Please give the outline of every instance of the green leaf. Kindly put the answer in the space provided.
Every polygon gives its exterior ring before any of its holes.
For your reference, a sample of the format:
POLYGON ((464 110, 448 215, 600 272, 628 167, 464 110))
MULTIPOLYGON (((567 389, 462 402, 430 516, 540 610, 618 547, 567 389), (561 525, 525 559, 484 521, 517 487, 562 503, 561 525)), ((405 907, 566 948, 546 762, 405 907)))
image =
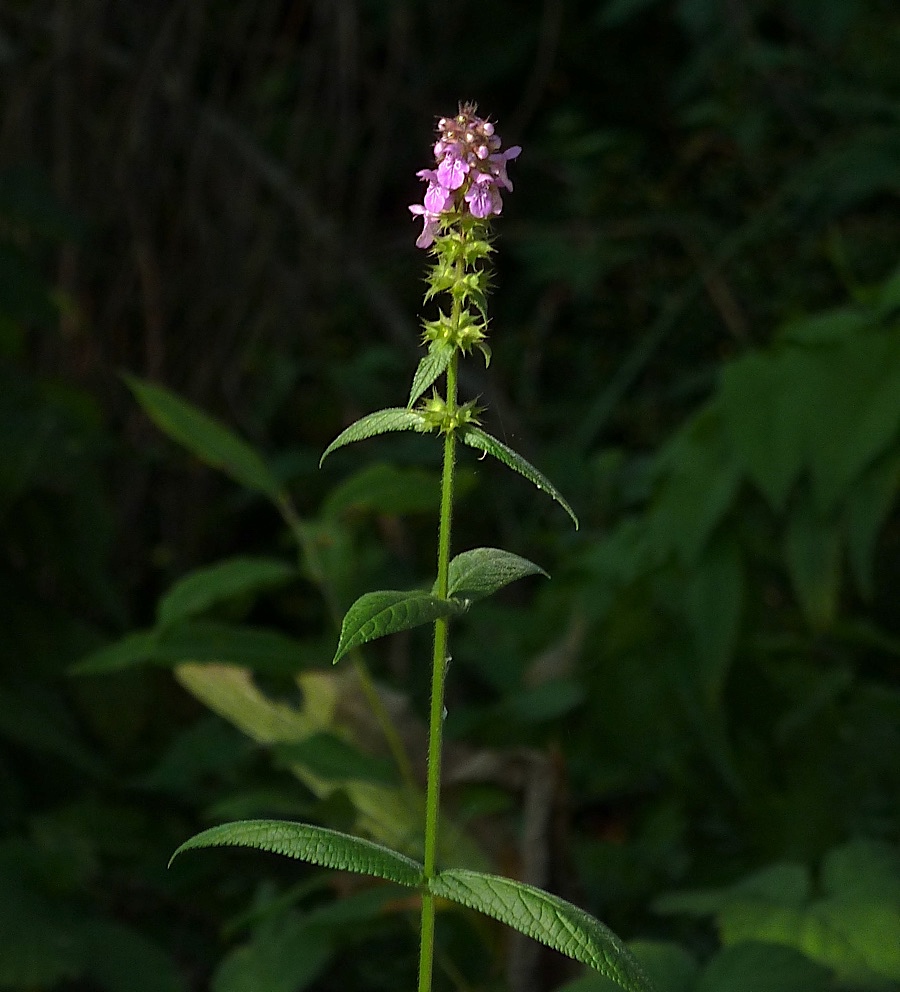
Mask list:
POLYGON ((212 980, 212 992, 300 992, 318 979, 334 956, 334 944, 318 927, 309 927, 307 918, 295 912, 274 915, 264 921, 254 934, 251 940, 235 948, 222 960, 212 980))
POLYGON ((205 463, 222 471, 241 485, 261 493, 278 503, 282 489, 281 485, 261 456, 246 442, 219 422, 163 387, 139 379, 130 375, 124 375, 125 381, 145 411, 159 428, 171 438, 192 452, 205 463))
POLYGON ((686 566, 694 565, 707 546, 716 529, 734 504, 740 481, 740 471, 731 454, 718 405, 710 401, 669 442, 658 457, 658 465, 665 473, 652 507, 650 521, 650 535, 657 548, 675 551, 686 566))
POLYGON ((817 513, 808 499, 795 503, 788 522, 784 540, 786 562, 795 593, 809 625, 814 631, 822 631, 830 627, 836 615, 840 580, 841 542, 839 528, 833 520, 826 519, 817 513))
POLYGON ((276 758, 288 765, 300 764, 319 777, 339 781, 368 781, 392 784, 397 780, 393 766, 388 760, 369 755, 333 734, 321 731, 302 741, 276 745, 274 750, 276 758))
POLYGON ((803 468, 807 433, 805 411, 810 405, 805 394, 810 391, 809 378, 802 363, 803 355, 792 350, 779 356, 753 352, 727 364, 722 373, 720 390, 723 419, 735 457, 775 510, 783 509, 792 485, 803 468), (804 396, 798 400, 796 386, 803 388, 804 396))
POLYGON ((54 987, 67 979, 77 978, 83 970, 81 949, 73 938, 74 922, 63 909, 58 898, 56 906, 27 890, 8 885, 4 879, 3 896, 0 900, 0 988, 33 989, 54 987))
POLYGON ((836 895, 885 900, 900 908, 900 847, 883 841, 859 838, 829 851, 822 865, 821 884, 825 890, 836 895))
POLYGON ((501 549, 483 547, 460 553, 449 562, 449 583, 448 594, 459 599, 474 602, 489 596, 507 584, 529 575, 539 574, 550 577, 541 567, 524 558, 501 549))
POLYGON ((411 408, 422 395, 445 371, 449 364, 455 349, 451 344, 443 341, 436 341, 431 344, 428 352, 421 360, 413 378, 407 408, 411 408))
POLYGON ((605 6, 600 9, 595 18, 597 24, 602 27, 614 27, 636 16, 659 1, 657 0, 609 0, 605 6))
POLYGON ((548 479, 526 460, 512 449, 477 427, 468 426, 461 434, 462 441, 471 447, 490 454, 530 481, 540 490, 546 492, 563 507, 572 519, 577 530, 579 526, 578 519, 568 503, 557 489, 548 479))
POLYGON ((690 953, 678 944, 664 941, 637 940, 629 943, 630 948, 648 976, 657 992, 690 992, 694 989, 698 968, 696 961, 690 953))
POLYGON ((74 665, 71 670, 75 674, 103 674, 147 663, 175 665, 188 661, 224 663, 247 666, 256 670, 277 673, 289 673, 298 669, 304 656, 303 643, 277 631, 243 625, 232 625, 206 620, 181 622, 159 629, 136 632, 87 656, 74 665))
POLYGON ((328 868, 355 872, 389 880, 408 887, 418 887, 422 881, 422 866, 408 857, 381 845, 352 835, 313 825, 273 820, 249 820, 230 823, 214 827, 195 835, 178 847, 170 859, 170 863, 183 852, 192 849, 220 846, 235 846, 253 848, 290 857, 328 868))
POLYGON ((350 443, 388 432, 403 431, 414 431, 424 433, 430 429, 424 416, 419 412, 403 408, 387 408, 365 416, 348 427, 342 432, 328 445, 320 459, 320 466, 331 452, 350 443))
POLYGON ((824 992, 833 987, 827 970, 791 948, 753 941, 726 948, 719 952, 709 964, 695 987, 696 992, 770 992, 824 992))
POLYGON ((440 503, 440 473, 417 468, 402 468, 382 463, 374 463, 353 474, 332 490, 322 508, 322 515, 332 518, 351 512, 370 512, 394 515, 437 511, 440 503))
POLYGON ((157 611, 159 625, 167 625, 202 613, 217 603, 230 598, 287 582, 297 575, 296 568, 286 563, 275 559, 235 557, 195 571, 176 582, 159 603, 157 611))
POLYGON ((97 986, 109 992, 186 992, 187 985, 171 959, 160 946, 132 928, 110 920, 97 920, 86 923, 79 935, 83 944, 84 968, 97 986))
POLYGON ((696 650, 692 658, 693 674, 705 704, 712 707, 720 700, 726 677, 736 650, 744 598, 744 569, 740 550, 733 539, 716 537, 706 548, 684 587, 686 618, 691 629, 696 650))
POLYGON ((896 501, 900 487, 900 451, 892 450, 869 467, 854 483, 847 494, 845 504, 845 522, 848 560, 859 592, 868 601, 875 596, 874 571, 874 561, 878 535, 896 501))
POLYGON ((620 939, 602 923, 578 907, 556 896, 534 887, 508 878, 462 869, 446 869, 428 882, 429 889, 434 895, 454 901, 492 917, 576 960, 589 965, 630 992, 652 992, 652 986, 635 958, 620 939))
POLYGON ((430 623, 439 618, 448 618, 465 611, 457 601, 441 599, 428 592, 414 590, 409 592, 397 591, 380 591, 363 594, 349 609, 343 620, 339 641, 333 661, 334 664, 349 651, 379 637, 430 623))

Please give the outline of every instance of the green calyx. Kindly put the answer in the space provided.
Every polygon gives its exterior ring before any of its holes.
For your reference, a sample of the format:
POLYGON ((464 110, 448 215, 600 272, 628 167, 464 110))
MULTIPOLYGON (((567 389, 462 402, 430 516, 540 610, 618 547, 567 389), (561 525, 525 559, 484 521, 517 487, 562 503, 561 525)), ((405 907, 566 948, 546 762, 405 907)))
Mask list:
POLYGON ((448 434, 468 426, 476 426, 480 424, 479 416, 485 408, 477 406, 476 401, 470 401, 450 409, 443 397, 435 393, 431 397, 424 399, 418 407, 418 412, 422 414, 430 430, 448 434))
POLYGON ((441 310, 437 320, 423 322, 423 342, 429 345, 448 345, 467 354, 475 347, 485 350, 486 330, 486 322, 475 318, 468 310, 462 310, 456 322, 441 310))

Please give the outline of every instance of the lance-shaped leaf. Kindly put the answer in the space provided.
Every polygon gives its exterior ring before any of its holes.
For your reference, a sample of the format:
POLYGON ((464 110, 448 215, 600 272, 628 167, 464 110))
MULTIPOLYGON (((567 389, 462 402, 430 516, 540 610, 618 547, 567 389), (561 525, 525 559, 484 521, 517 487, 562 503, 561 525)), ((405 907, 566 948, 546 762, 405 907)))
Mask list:
POLYGON ((554 485, 537 469, 515 451, 477 427, 468 426, 461 433, 462 440, 471 447, 490 454, 529 480, 540 490, 546 492, 564 508, 574 522, 577 530, 579 526, 578 519, 571 507, 554 485))
POLYGON ((446 370, 454 351, 454 346, 442 340, 431 344, 428 352, 420 361, 412 382, 407 408, 411 408, 422 395, 446 370))
POLYGON ((339 641, 333 661, 335 663, 349 651, 379 637, 433 622, 439 618, 448 618, 465 611, 462 604, 454 600, 442 599, 428 592, 415 590, 411 591, 381 591, 364 594, 350 608, 344 618, 339 641))
POLYGON ((469 907, 494 918, 578 961, 590 966, 629 992, 653 992, 653 988, 638 962, 620 939, 602 923, 578 907, 556 896, 534 887, 508 878, 462 869, 449 869, 441 872, 427 883, 430 893, 469 907))
POLYGON ((158 427, 171 438, 192 452, 205 463, 220 470, 245 487, 263 493, 275 502, 279 501, 282 487, 262 457, 247 443, 219 422, 163 387, 126 374, 124 379, 145 411, 158 427))
POLYGON ((327 868, 351 871, 385 879, 410 887, 421 885, 423 869, 419 863, 385 846, 351 835, 318 826, 287 821, 269 820, 244 820, 213 827, 193 836, 178 847, 170 860, 170 865, 179 854, 190 849, 220 846, 236 846, 254 848, 298 859, 327 868))
POLYGON ((483 547, 460 553, 449 562, 449 577, 448 594, 460 600, 474 602, 490 595, 511 582, 529 575, 540 574, 549 578, 548 574, 536 564, 522 557, 501 549, 483 547))
POLYGON ((320 459, 320 465, 331 452, 347 444, 384 433, 409 430, 420 432, 426 432, 431 429, 422 413, 404 408, 387 408, 368 415, 353 423, 338 435, 327 447, 320 459))
POLYGON ((157 611, 159 625, 167 625, 204 612, 214 605, 230 598, 278 585, 296 577, 297 571, 295 567, 277 559, 238 557, 219 562, 211 566, 197 570, 177 581, 160 601, 157 611))

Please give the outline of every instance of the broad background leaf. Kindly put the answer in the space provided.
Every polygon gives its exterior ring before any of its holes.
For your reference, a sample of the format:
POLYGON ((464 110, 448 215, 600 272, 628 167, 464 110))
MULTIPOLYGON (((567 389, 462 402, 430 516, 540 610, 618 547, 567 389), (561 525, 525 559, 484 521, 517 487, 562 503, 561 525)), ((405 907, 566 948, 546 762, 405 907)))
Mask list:
POLYGON ((166 625, 194 616, 205 611, 215 604, 233 597, 282 584, 297 576, 296 568, 278 559, 237 557, 195 571, 176 582, 158 604, 157 616, 159 624, 166 625))

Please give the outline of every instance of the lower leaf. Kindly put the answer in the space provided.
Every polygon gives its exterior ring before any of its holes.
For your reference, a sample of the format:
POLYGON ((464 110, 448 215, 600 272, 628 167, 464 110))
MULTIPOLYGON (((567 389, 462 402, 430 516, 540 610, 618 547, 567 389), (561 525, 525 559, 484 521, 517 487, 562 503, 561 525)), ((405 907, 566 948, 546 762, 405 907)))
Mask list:
POLYGON ((636 959, 619 938, 602 923, 578 907, 556 896, 534 887, 508 878, 462 869, 447 869, 428 882, 429 891, 434 895, 462 904, 494 918, 576 960, 592 967, 629 992, 653 992, 652 986, 636 959))

